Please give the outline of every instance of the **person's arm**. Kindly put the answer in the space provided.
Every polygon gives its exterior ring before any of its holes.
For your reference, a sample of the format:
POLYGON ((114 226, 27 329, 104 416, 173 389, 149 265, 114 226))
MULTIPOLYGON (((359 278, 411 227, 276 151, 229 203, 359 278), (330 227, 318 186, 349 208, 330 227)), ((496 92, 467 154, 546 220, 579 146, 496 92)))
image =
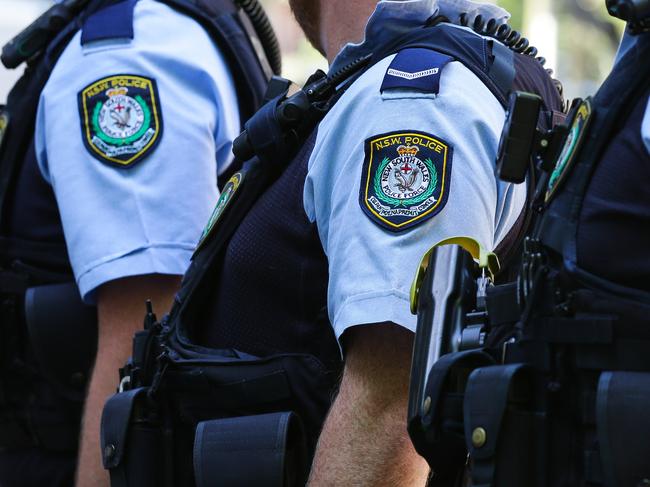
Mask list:
MULTIPOLYGON (((437 70, 441 75, 438 93, 426 93, 400 88, 382 90, 383 80, 395 58, 390 57, 372 67, 350 87, 319 127, 305 185, 305 213, 316 223, 329 266, 328 312, 334 332, 345 352, 346 365, 340 393, 332 408, 321 437, 314 464, 310 487, 325 485, 425 485, 427 469, 424 461, 418 458, 407 437, 407 393, 413 334, 417 320, 409 311, 409 291, 422 256, 438 241, 459 235, 472 237, 492 250, 515 222, 525 202, 525 185, 511 186, 496 180, 494 163, 505 111, 481 81, 460 63, 452 62, 437 70), (397 172, 400 180, 413 189, 411 196, 401 193, 397 172)), ((432 69, 440 61, 431 59, 432 69)))
POLYGON ((100 422, 103 407, 107 399, 116 391, 118 379, 117 370, 124 365, 131 353, 133 334, 142 328, 146 300, 150 298, 158 314, 162 314, 170 309, 181 278, 177 276, 149 275, 122 279, 110 282, 98 289, 98 351, 95 365, 88 390, 82 427, 80 451, 76 486, 81 487, 109 486, 109 477, 102 465, 99 440, 100 422))
POLYGON ((409 378, 413 339, 413 333, 401 327, 389 324, 354 327, 348 330, 342 339, 346 354, 345 367, 339 393, 331 409, 319 441, 308 487, 335 486, 418 487, 426 484, 429 471, 426 461, 416 453, 409 438, 406 427, 409 378))

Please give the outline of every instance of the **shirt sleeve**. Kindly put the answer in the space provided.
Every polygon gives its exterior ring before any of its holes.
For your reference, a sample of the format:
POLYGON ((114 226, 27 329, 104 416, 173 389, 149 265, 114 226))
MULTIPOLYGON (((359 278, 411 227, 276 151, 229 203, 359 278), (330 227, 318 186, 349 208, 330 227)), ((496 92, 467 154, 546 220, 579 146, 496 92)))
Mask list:
MULTIPOLYGON (((392 322, 415 331, 416 319, 409 312, 409 290, 421 257, 437 242, 452 236, 471 236, 488 249, 493 249, 508 232, 522 211, 526 196, 526 186, 502 183, 495 177, 495 159, 498 142, 505 118, 503 107, 478 78, 458 62, 449 63, 441 73, 439 94, 426 94, 402 90, 381 92, 380 86, 392 58, 388 58, 371 69, 350 88, 320 126, 315 148, 310 161, 304 196, 305 209, 309 218, 317 223, 321 241, 328 258, 330 275, 328 294, 329 317, 338 339, 349 327, 366 324, 392 322), (446 205, 436 215, 403 231, 396 232, 383 228, 365 214, 360 201, 362 174, 366 152, 364 142, 369 138, 395 131, 425 133, 449 145, 451 169, 446 205)), ((397 149, 408 154, 409 147, 397 149)))
MULTIPOLYGON (((203 28, 197 23, 160 2, 142 0, 134 7, 134 40, 100 41, 82 46, 79 33, 74 37, 60 58, 41 96, 37 118, 36 147, 41 173, 54 189, 62 221, 71 263, 82 295, 87 302, 93 302, 93 290, 109 281, 130 276, 152 274, 182 275, 186 269, 202 229, 218 197, 217 176, 231 161, 231 142, 239 131, 239 118, 234 85, 224 60, 203 28), (126 109, 139 116, 159 118, 159 140, 152 150, 135 163, 120 167, 98 158, 87 134, 89 124, 102 124, 100 112, 85 114, 80 100, 82 91, 99 80, 127 75, 153 80, 157 86, 158 108, 152 102, 143 112, 137 107, 147 103, 142 99, 129 99, 131 105, 115 102, 115 111, 122 109, 118 114, 108 113, 114 119, 126 109)), ((106 131, 96 145, 108 140, 118 152, 123 139, 105 138, 118 136, 106 131)))
POLYGON ((642 131, 641 135, 647 150, 650 155, 650 98, 649 98, 643 122, 642 123, 642 131))

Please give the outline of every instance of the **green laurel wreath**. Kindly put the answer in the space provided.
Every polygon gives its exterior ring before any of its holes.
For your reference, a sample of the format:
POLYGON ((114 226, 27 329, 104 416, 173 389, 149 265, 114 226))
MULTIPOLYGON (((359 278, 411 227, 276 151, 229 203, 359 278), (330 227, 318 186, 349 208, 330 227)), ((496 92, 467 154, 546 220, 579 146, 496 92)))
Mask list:
POLYGON ((123 139, 119 139, 111 137, 105 134, 99 125, 99 114, 104 104, 100 102, 95 107, 92 118, 93 129, 96 135, 102 140, 110 145, 121 146, 130 144, 141 138, 146 133, 150 126, 151 118, 151 112, 145 100, 138 94, 134 99, 136 100, 143 110, 144 119, 143 124, 139 131, 130 137, 123 139))
POLYGON ((402 200, 386 196, 381 187, 380 181, 380 177, 387 165, 391 162, 389 158, 385 157, 381 162, 375 174, 374 185, 373 185, 375 193, 380 200, 391 205, 396 206, 416 205, 430 198, 436 190, 438 182, 438 173, 434 163, 430 158, 425 159, 425 162, 431 171, 431 181, 429 186, 425 192, 414 198, 402 200))

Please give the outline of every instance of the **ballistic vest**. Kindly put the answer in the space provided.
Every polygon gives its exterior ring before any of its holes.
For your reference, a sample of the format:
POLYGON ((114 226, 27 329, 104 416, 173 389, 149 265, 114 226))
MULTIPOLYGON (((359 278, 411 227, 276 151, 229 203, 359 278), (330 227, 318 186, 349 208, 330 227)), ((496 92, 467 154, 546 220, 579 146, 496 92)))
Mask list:
POLYGON ((641 125, 650 94, 650 34, 639 35, 636 46, 621 59, 594 98, 575 103, 566 143, 551 176, 537 223, 526 242, 520 277, 509 302, 517 312, 508 333, 497 334, 491 348, 443 358, 449 371, 473 358, 475 367, 463 389, 464 441, 469 452, 473 485, 507 487, 525 484, 537 487, 560 486, 602 486, 645 485, 650 479, 647 402, 650 391, 650 288, 647 281, 649 262, 645 252, 650 244, 650 157, 641 136, 641 125))
MULTIPOLYGON (((309 221, 303 209, 303 190, 310 157, 316 137, 314 132, 303 145, 298 155, 263 194, 240 223, 221 256, 213 262, 211 274, 193 295, 187 296, 187 312, 192 318, 179 317, 182 326, 200 331, 195 336, 199 343, 216 349, 232 348, 260 356, 291 352, 312 354, 330 367, 340 362, 340 354, 327 313, 328 264, 317 231, 316 224, 309 221)), ((514 52, 498 42, 446 23, 412 31, 399 39, 393 39, 391 45, 376 46, 373 56, 373 63, 408 48, 426 48, 445 54, 460 62, 477 75, 505 108, 511 90, 522 90, 539 94, 544 100, 543 128, 550 128, 552 113, 562 111, 561 97, 548 74, 534 57, 514 52)), ((524 213, 499 250, 502 256, 510 252, 524 226, 524 213)), ((192 280, 191 268, 186 279, 192 280)))
MULTIPOLYGON (((83 30, 82 43, 91 37, 92 29, 103 29, 100 38, 122 37, 122 29, 111 30, 132 21, 136 0, 91 0, 56 36, 37 58, 29 60, 25 73, 9 94, 7 106, 3 110, 3 142, 0 154, 0 294, 2 301, 0 330, 2 387, 0 411, 8 407, 7 400, 20 410, 0 415, 0 447, 16 448, 36 445, 59 451, 72 451, 76 448, 81 410, 86 381, 94 359, 96 343, 95 310, 81 304, 67 253, 61 220, 53 190, 40 173, 34 149, 34 128, 40 94, 62 52, 77 32, 83 30), (26 290, 56 284, 46 302, 49 306, 38 306, 36 313, 50 314, 48 329, 27 330, 23 312, 26 290), (37 404, 34 411, 23 410, 19 405, 29 400, 37 404), (52 315, 61 315, 56 322, 52 322, 52 315)), ((229 0, 159 0, 195 20, 207 31, 226 61, 234 78, 242 123, 253 114, 262 101, 270 73, 266 58, 257 51, 252 40, 256 35, 250 20, 236 2, 229 0)))

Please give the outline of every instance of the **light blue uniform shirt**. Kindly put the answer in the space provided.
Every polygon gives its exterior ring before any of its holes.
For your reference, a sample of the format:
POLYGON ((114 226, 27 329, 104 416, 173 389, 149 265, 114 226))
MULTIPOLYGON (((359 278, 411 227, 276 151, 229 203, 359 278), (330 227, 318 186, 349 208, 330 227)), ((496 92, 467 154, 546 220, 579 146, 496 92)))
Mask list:
POLYGON ((123 277, 156 273, 181 276, 187 268, 193 250, 218 196, 217 177, 231 162, 231 142, 239 132, 240 126, 234 83, 224 60, 205 31, 197 22, 161 3, 151 0, 140 0, 134 9, 134 40, 101 41, 82 46, 78 32, 63 53, 41 95, 36 124, 36 150, 41 172, 54 189, 62 220, 71 263, 82 295, 86 301, 93 301, 93 291, 104 283, 123 277), (121 74, 141 75, 157 81, 164 130, 159 145, 143 160, 128 168, 116 168, 99 161, 84 147, 77 98, 79 92, 98 79, 121 74))
MULTIPOLYGON (((379 91, 393 55, 370 69, 354 83, 320 125, 314 151, 310 160, 304 195, 304 205, 309 219, 317 223, 320 238, 329 262, 328 312, 338 339, 351 326, 392 321, 414 332, 416 320, 409 310, 409 290, 421 257, 436 243, 451 236, 471 236, 488 249, 494 249, 509 231, 522 211, 526 196, 526 185, 513 185, 499 181, 495 174, 496 151, 505 118, 504 108, 479 79, 459 62, 452 62, 443 69, 438 95, 407 91, 379 91), (407 231, 395 233, 382 229, 364 214, 359 203, 359 190, 364 159, 364 141, 374 135, 407 130, 426 132, 446 141, 453 147, 453 162, 448 203, 439 214, 407 231)), ((377 40, 419 26, 436 11, 437 1, 415 0, 406 2, 380 2, 368 25, 365 44, 347 46, 333 63, 333 69, 368 52, 377 40)))

